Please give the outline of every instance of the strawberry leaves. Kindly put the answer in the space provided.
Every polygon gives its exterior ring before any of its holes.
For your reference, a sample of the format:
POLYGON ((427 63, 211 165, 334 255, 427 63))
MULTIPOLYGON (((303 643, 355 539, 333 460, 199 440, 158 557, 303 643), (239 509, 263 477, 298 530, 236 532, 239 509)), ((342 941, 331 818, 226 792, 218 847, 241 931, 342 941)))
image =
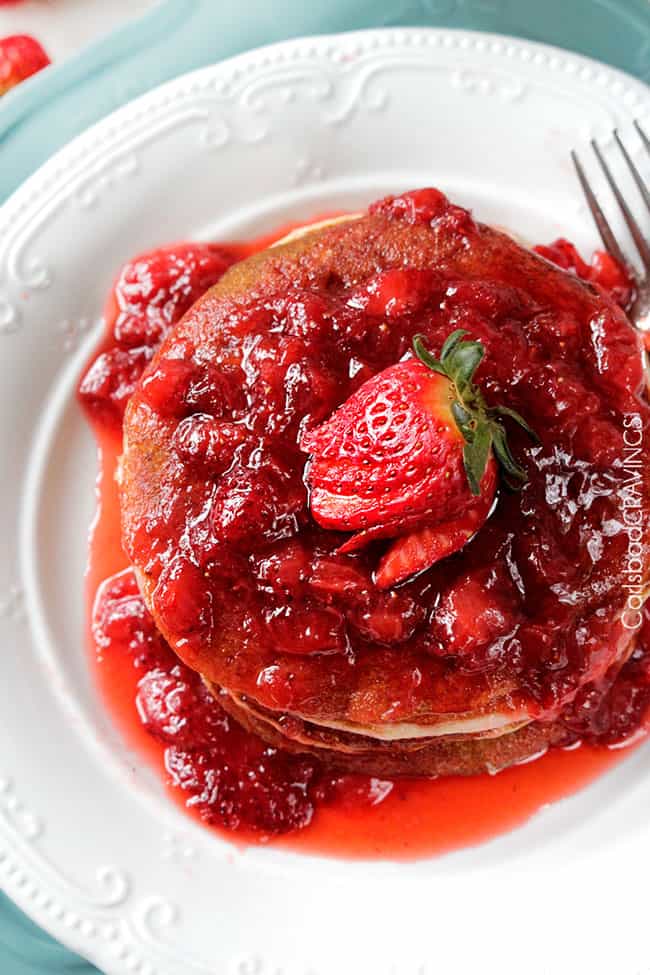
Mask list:
POLYGON ((504 480, 511 489, 518 490, 527 480, 526 472, 513 455, 508 444, 506 431, 501 418, 506 417, 517 423, 535 443, 539 442, 536 434, 526 421, 514 410, 505 406, 488 407, 480 389, 474 382, 474 376, 485 354, 485 349, 479 341, 467 339, 467 330, 459 329, 451 333, 444 342, 439 359, 432 355, 424 344, 423 337, 419 335, 413 339, 413 348, 417 358, 433 371, 447 378, 453 385, 456 396, 451 404, 451 411, 455 422, 465 442, 463 449, 463 465, 472 494, 478 497, 481 493, 480 485, 492 450, 502 469, 504 480))
POLYGON ((464 466, 472 494, 478 497, 481 493, 480 485, 487 463, 489 454, 493 439, 488 423, 482 423, 477 425, 471 440, 467 441, 463 450, 463 456, 464 466))

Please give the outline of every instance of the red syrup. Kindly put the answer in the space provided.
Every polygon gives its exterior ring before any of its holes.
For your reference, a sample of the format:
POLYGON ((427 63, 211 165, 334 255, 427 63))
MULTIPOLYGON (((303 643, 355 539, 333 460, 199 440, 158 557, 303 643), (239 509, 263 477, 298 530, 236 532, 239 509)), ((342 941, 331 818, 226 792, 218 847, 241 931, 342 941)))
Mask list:
MULTIPOLYGON (((97 591, 108 578, 129 568, 121 546, 118 492, 115 477, 121 446, 119 411, 128 395, 128 382, 114 397, 101 395, 109 410, 98 409, 88 385, 80 397, 97 438, 99 462, 97 489, 98 510, 91 532, 87 579, 90 661, 103 699, 128 744, 149 764, 162 771, 171 797, 196 818, 233 840, 249 843, 269 842, 296 851, 349 858, 383 858, 410 860, 478 844, 521 825, 544 806, 576 792, 621 759, 629 751, 584 742, 623 739, 636 742, 645 735, 644 718, 650 693, 650 619, 646 616, 637 654, 616 683, 616 713, 624 717, 615 728, 606 704, 595 690, 566 733, 567 749, 554 748, 535 761, 489 776, 381 781, 360 776, 334 778, 313 759, 293 756, 271 749, 237 727, 208 696, 197 677, 180 663, 153 630, 128 574, 119 579, 121 611, 109 613, 114 625, 92 627, 93 607, 97 619, 97 591), (260 780, 258 791, 239 788, 238 778, 249 783, 252 775, 260 780), (228 765, 232 776, 213 776, 228 765)), ((264 248, 293 228, 285 228, 259 241, 222 249, 234 260, 264 248)), ((101 351, 115 349, 114 331, 119 312, 112 294, 106 310, 107 336, 101 351)), ((160 315, 155 312, 152 333, 158 328, 160 315)), ((173 312, 162 328, 173 325, 173 312)), ((110 371, 98 380, 110 380, 110 371)), ((112 584, 103 586, 104 597, 112 584)))

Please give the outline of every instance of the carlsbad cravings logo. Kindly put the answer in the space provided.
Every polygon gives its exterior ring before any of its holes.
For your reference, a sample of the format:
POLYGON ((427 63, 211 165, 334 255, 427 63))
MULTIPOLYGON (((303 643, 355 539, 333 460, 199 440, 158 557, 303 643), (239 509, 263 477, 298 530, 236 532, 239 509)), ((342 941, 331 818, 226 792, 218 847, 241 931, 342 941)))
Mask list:
POLYGON ((627 581, 623 587, 628 593, 626 607, 622 617, 623 626, 627 629, 638 629, 642 622, 642 612, 645 596, 643 582, 643 556, 645 521, 643 505, 643 490, 642 471, 644 463, 643 427, 640 415, 635 413, 624 415, 624 448, 622 460, 625 477, 621 492, 623 523, 628 539, 625 570, 627 581))

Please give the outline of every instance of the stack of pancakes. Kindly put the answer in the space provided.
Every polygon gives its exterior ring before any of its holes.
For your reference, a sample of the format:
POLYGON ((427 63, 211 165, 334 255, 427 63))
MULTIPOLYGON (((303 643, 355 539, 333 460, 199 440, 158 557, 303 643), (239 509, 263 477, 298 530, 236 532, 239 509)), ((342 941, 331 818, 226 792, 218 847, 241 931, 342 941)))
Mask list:
MULTIPOLYGON (((562 717, 584 685, 612 679, 634 648, 635 630, 624 625, 627 592, 614 584, 582 626, 595 632, 605 616, 609 620, 607 642, 575 666, 579 673, 550 705, 542 702, 520 683, 516 667, 482 671, 456 671, 446 658, 425 653, 419 645, 352 647, 347 659, 328 655, 307 657, 259 649, 238 637, 242 623, 235 593, 221 592, 210 637, 199 642, 171 629, 155 598, 160 569, 153 543, 148 547, 145 527, 164 497, 183 492, 193 472, 180 472, 171 442, 178 419, 157 414, 139 388, 127 410, 120 479, 124 543, 146 602, 162 634, 187 665, 200 672, 219 704, 245 727, 276 747, 315 754, 339 768, 380 775, 442 775, 492 772, 533 758, 564 737, 562 717), (410 711, 408 701, 392 708, 390 679, 402 667, 420 680, 410 711), (267 675, 280 671, 305 690, 293 700, 270 692, 267 675)), ((188 337, 203 361, 216 356, 222 339, 222 322, 252 298, 273 300, 286 283, 323 294, 335 279, 337 288, 357 287, 386 267, 434 267, 451 280, 481 278, 519 288, 541 307, 549 303, 549 294, 557 293, 585 330, 602 315, 623 315, 602 295, 528 251, 506 235, 481 224, 451 229, 442 221, 420 223, 391 219, 377 209, 365 214, 315 225, 236 265, 191 310, 167 340, 144 376, 150 375, 171 344, 188 337)), ((629 392, 647 424, 647 404, 631 379, 629 392)), ((166 537, 166 557, 173 557, 183 544, 179 535, 166 537)), ((645 548, 643 576, 647 596, 650 556, 645 548)), ((638 353, 638 344, 629 325, 630 357, 638 353)), ((580 584, 590 585, 587 571, 580 584)), ((619 567, 619 584, 623 582, 623 566, 619 567)), ((536 427, 536 416, 526 417, 536 427)))

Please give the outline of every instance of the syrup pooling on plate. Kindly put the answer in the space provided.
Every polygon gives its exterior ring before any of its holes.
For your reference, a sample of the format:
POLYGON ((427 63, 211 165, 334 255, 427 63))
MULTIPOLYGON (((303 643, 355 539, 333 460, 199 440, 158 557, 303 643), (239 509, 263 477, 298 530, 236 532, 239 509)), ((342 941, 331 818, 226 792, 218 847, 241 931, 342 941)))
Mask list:
MULTIPOLYGON (((216 703, 211 711, 206 693, 192 673, 183 669, 158 637, 153 640, 155 654, 144 660, 140 648, 141 638, 129 636, 127 656, 132 655, 134 668, 138 673, 138 712, 133 704, 133 716, 139 715, 147 731, 159 740, 167 735, 168 772, 178 788, 190 794, 190 804, 210 821, 244 829, 257 828, 265 835, 312 822, 315 807, 320 807, 321 822, 345 801, 340 792, 348 790, 351 796, 362 796, 361 806, 373 810, 368 815, 377 816, 379 799, 383 799, 383 808, 388 809, 398 795, 404 796, 421 787, 411 782, 391 789, 389 785, 356 779, 335 789, 315 761, 275 754, 267 783, 262 782, 252 804, 225 775, 219 783, 219 772, 225 761, 225 751, 230 741, 245 780, 253 769, 258 777, 260 760, 266 747, 256 739, 237 729, 233 731, 216 703), (290 779, 298 791, 287 790, 288 805, 295 813, 294 817, 282 814, 282 803, 274 805, 273 792, 290 779), (183 698, 192 704, 191 711, 206 718, 207 730, 198 720, 193 723, 182 712, 183 698), (259 805, 261 795, 268 795, 273 811, 259 809, 251 816, 249 810, 259 805), (178 705, 181 712, 169 716, 165 710, 171 695, 173 709, 178 705), (179 738, 172 738, 178 725, 184 730, 179 738), (206 795, 214 800, 213 809, 206 800, 206 795), (196 762, 187 759, 188 754, 196 758, 196 762)), ((141 322, 134 322, 127 332, 116 328, 116 302, 109 302, 107 321, 111 334, 103 353, 115 351, 114 364, 105 359, 101 368, 94 366, 81 386, 81 393, 97 428, 119 430, 119 417, 139 369, 149 360, 152 347, 163 332, 172 326, 184 309, 181 302, 168 304, 163 289, 154 289, 158 304, 149 311, 145 299, 141 322), (125 360, 130 368, 123 371, 125 360), (145 344, 138 345, 133 336, 145 344), (100 373, 93 378, 93 369, 100 373)), ((390 613, 390 606, 367 606, 365 596, 355 608, 360 620, 359 626, 369 626, 374 637, 379 632, 387 642, 400 642, 406 630, 417 625, 419 601, 407 592, 399 596, 403 602, 396 613, 390 613)), ((346 579, 343 563, 339 563, 326 552, 320 557, 316 548, 314 558, 309 561, 309 575, 325 593, 341 587, 341 578, 346 579)), ((192 463, 193 451, 204 456, 219 469, 219 442, 214 451, 196 450, 195 444, 203 439, 212 448, 209 422, 201 420, 198 424, 199 431, 179 429, 178 447, 192 463)), ((258 572, 265 585, 283 573, 305 575, 304 555, 299 546, 293 558, 274 559, 273 551, 268 552, 258 572)), ((111 637, 112 624, 106 625, 113 612, 104 605, 104 630, 95 628, 95 634, 104 633, 101 643, 102 668, 110 669, 112 658, 124 652, 124 634, 129 634, 129 623, 121 633, 119 625, 111 637)), ((630 726, 641 719, 643 710, 642 676, 645 672, 645 656, 641 655, 633 664, 633 672, 626 672, 631 715, 630 726)), ((349 592, 368 593, 369 569, 361 559, 356 562, 343 588, 349 592)), ((337 610, 326 614, 320 632, 325 639, 337 638, 337 610)), ((596 741, 606 736, 603 729, 606 725, 609 738, 616 738, 616 732, 603 717, 600 731, 582 726, 579 733, 596 741)), ((223 266, 214 268, 215 280, 229 261, 251 250, 250 245, 247 249, 217 248, 219 254, 224 255, 223 266)), ((145 626, 146 615, 137 595, 125 593, 125 597, 140 625, 145 626)), ((384 305, 399 310, 399 289, 384 295, 384 305)), ((461 843, 479 837, 469 829, 461 843)), ((452 598, 448 619, 457 619, 452 598)), ((164 262, 164 252, 149 263, 155 267, 160 259, 164 262)), ((128 282, 134 276, 128 271, 120 279, 128 282)), ((104 591, 104 599, 114 590, 107 586, 104 591)), ((331 600, 326 599, 323 607, 331 610, 331 600)), ((503 827, 513 822, 503 815, 503 827)), ((432 783, 421 783, 424 792, 432 783)), ((438 848, 445 848, 445 841, 441 838, 438 848)), ((171 275, 173 281, 185 274, 171 275)), ((121 609, 116 615, 116 621, 121 619, 121 609)), ((533 809, 526 809, 521 816, 527 815, 533 809)), ((467 596, 471 603, 471 584, 467 596)), ((440 626, 446 625, 443 613, 440 626)), ((575 729, 571 731, 574 741, 577 733, 575 729)), ((459 791, 468 787, 458 784, 459 791)), ((375 289, 381 298, 381 287, 375 289)), ((461 590, 454 598, 461 599, 461 590)), ((430 837, 427 847, 433 848, 430 837)), ((602 688, 593 693, 603 694, 602 688)))
POLYGON ((369 779, 347 777, 345 782, 327 773, 315 759, 283 753, 243 730, 212 697, 198 675, 183 665, 166 645, 145 606, 132 571, 128 569, 107 579, 99 588, 92 613, 92 638, 104 665, 110 667, 116 660, 134 669, 136 682, 135 709, 145 731, 164 746, 164 765, 173 786, 187 796, 187 806, 207 822, 233 830, 253 831, 260 835, 277 835, 306 826, 312 821, 316 805, 332 801, 345 783, 345 791, 359 803, 376 804, 380 796, 389 792, 392 784, 369 779))
MULTIPOLYGON (((79 398, 97 435, 100 448, 100 511, 90 552, 91 641, 105 688, 110 685, 113 706, 126 686, 132 696, 127 705, 150 738, 164 746, 164 752, 156 752, 175 788, 188 797, 186 806, 211 824, 264 836, 301 828, 312 821, 315 803, 331 802, 345 788, 347 805, 375 805, 393 785, 375 779, 329 776, 315 761, 282 754, 243 730, 219 707, 196 674, 182 665, 160 637, 138 591, 132 571, 127 568, 99 581, 105 572, 118 569, 124 557, 119 549, 119 525, 114 480, 125 404, 157 345, 197 297, 219 278, 230 263, 272 243, 277 235, 270 235, 255 244, 227 245, 180 244, 162 248, 134 259, 121 270, 106 306, 106 334, 102 348, 93 358, 79 384, 79 398)), ((292 229, 293 225, 276 232, 279 238, 292 229)))
POLYGON ((170 329, 205 291, 220 278, 224 271, 242 255, 234 249, 216 245, 184 243, 160 249, 134 259, 121 270, 109 299, 106 311, 108 325, 104 351, 96 356, 80 383, 79 394, 87 412, 94 420, 121 427, 125 407, 145 366, 170 329))
MULTIPOLYGON (((477 841, 516 825, 543 804, 575 789, 610 764, 616 753, 602 747, 552 752, 534 763, 504 772, 494 777, 388 781, 360 776, 331 776, 314 759, 285 754, 240 729, 210 696, 196 674, 180 663, 158 634, 139 594, 131 569, 126 569, 101 584, 93 609, 92 636, 100 678, 111 707, 121 704, 128 719, 122 725, 139 745, 138 734, 152 737, 151 759, 165 769, 173 790, 180 795, 187 808, 212 826, 222 826, 250 840, 277 836, 309 826, 308 835, 293 840, 297 848, 339 854, 414 857, 477 841)), ((650 697, 650 615, 646 614, 640 648, 607 696, 600 687, 586 690, 567 725, 565 745, 573 745, 580 737, 594 745, 615 744, 638 731, 650 697)))

